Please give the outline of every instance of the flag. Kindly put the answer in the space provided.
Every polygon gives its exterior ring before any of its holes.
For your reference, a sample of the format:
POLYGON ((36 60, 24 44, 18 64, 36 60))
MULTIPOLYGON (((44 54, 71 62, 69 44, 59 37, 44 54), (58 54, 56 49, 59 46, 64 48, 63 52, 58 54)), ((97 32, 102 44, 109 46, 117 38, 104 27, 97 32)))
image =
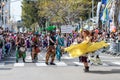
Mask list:
POLYGON ((103 12, 103 15, 101 19, 103 24, 110 18, 107 16, 109 16, 108 13, 108 9, 106 7, 103 12))
POLYGON ((107 0, 106 8, 109 8, 113 2, 113 0, 107 0))
MULTIPOLYGON (((103 12, 102 18, 101 19, 103 24, 108 20, 109 20, 108 8, 110 7, 113 2, 113 0, 107 0, 106 2, 106 6, 103 12)), ((103 1, 104 1, 105 0, 103 0, 103 1)))
POLYGON ((102 4, 106 4, 107 2, 107 0, 102 0, 102 2, 101 0, 102 4))

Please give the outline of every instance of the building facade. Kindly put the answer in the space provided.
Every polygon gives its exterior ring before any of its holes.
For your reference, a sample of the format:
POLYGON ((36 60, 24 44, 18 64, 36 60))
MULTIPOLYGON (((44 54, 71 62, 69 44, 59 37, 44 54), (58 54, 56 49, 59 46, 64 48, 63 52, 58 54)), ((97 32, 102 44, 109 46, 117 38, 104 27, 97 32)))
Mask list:
POLYGON ((10 26, 9 27, 10 17, 10 0, 0 0, 0 26, 2 26, 5 30, 5 28, 9 28, 10 26))

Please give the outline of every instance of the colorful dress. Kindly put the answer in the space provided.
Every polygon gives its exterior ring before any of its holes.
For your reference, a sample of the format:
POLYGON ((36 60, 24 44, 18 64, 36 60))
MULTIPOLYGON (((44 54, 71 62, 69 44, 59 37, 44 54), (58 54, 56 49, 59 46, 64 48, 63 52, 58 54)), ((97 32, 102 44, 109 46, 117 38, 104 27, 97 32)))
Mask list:
POLYGON ((70 57, 77 57, 82 56, 88 53, 95 51, 104 47, 107 47, 109 45, 103 41, 99 42, 93 43, 90 42, 90 38, 88 37, 86 37, 86 38, 82 43, 74 45, 72 45, 69 47, 65 48, 65 52, 66 51, 69 53, 70 57))

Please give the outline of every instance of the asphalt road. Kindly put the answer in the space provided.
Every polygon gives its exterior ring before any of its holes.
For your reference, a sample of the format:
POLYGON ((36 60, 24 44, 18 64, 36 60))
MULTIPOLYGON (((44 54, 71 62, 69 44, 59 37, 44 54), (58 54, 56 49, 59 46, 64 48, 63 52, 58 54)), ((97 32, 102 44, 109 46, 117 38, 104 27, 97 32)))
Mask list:
POLYGON ((83 64, 78 61, 78 58, 74 59, 69 57, 68 54, 63 55, 61 63, 60 61, 55 60, 56 65, 55 66, 47 65, 43 62, 45 62, 45 51, 44 51, 39 54, 39 61, 37 63, 33 63, 31 62, 31 58, 29 53, 27 53, 26 62, 27 63, 23 63, 22 60, 19 60, 19 63, 16 63, 15 61, 15 57, 14 55, 5 59, 5 60, 0 62, 0 80, 120 80, 120 57, 114 57, 110 55, 102 54, 100 54, 101 62, 102 60, 102 65, 90 65, 90 72, 87 73, 83 72, 83 64))

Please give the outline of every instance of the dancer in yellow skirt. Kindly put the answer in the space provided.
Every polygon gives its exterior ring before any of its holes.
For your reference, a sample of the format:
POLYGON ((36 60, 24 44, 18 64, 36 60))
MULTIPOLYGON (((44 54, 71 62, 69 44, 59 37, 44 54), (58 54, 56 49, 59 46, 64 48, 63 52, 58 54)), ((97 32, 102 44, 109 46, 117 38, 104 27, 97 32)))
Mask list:
POLYGON ((95 51, 104 47, 108 46, 108 44, 103 41, 94 43, 91 42, 91 38, 90 33, 88 30, 84 30, 82 33, 83 38, 83 42, 79 44, 73 45, 72 45, 69 47, 65 48, 65 52, 66 51, 69 53, 70 57, 74 57, 73 58, 77 57, 82 56, 82 62, 84 63, 85 71, 85 72, 89 71, 89 68, 87 60, 87 54, 91 52, 95 51))

